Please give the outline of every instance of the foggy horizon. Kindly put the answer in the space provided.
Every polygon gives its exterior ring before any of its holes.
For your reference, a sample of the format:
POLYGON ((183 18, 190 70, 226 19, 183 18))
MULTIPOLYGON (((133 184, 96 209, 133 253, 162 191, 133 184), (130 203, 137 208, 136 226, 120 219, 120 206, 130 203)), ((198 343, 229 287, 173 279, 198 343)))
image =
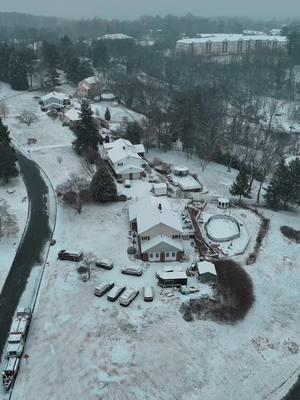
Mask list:
POLYGON ((57 0, 53 0, 51 4, 42 4, 37 0, 28 0, 25 4, 19 0, 2 0, 0 12, 13 12, 29 14, 40 16, 59 17, 69 19, 88 19, 95 18, 127 20, 134 20, 139 18, 144 15, 156 16, 157 15, 163 17, 169 14, 177 16, 183 16, 190 13, 196 16, 211 17, 246 17, 254 19, 270 19, 275 18, 279 19, 300 17, 300 8, 297 0, 288 0, 284 2, 277 0, 266 0, 263 5, 260 0, 253 0, 250 2, 235 0, 229 0, 224 4, 219 4, 221 0, 211 0, 209 4, 203 1, 187 0, 183 3, 174 4, 173 0, 165 0, 161 1, 155 0, 149 1, 127 0, 126 2, 118 0, 111 0, 109 3, 96 0, 88 0, 81 4, 74 6, 70 0, 65 0, 62 7, 62 2, 57 0))

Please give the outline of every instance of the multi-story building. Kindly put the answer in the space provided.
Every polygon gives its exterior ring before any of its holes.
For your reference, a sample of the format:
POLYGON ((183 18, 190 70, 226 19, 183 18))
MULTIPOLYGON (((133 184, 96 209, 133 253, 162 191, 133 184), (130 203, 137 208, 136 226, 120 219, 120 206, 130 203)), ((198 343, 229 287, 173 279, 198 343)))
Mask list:
POLYGON ((284 36, 252 35, 231 34, 202 34, 201 37, 193 38, 186 38, 176 41, 176 52, 188 54, 196 56, 203 55, 225 55, 240 54, 263 48, 275 50, 279 49, 286 50, 287 46, 287 38, 284 36))

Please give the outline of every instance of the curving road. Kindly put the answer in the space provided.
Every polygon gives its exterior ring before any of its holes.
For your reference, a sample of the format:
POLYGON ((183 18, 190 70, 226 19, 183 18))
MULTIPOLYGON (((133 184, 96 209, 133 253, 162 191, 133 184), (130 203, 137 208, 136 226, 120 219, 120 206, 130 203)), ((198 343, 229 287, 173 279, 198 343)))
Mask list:
POLYGON ((46 243, 51 237, 51 232, 49 228, 49 219, 47 211, 47 198, 48 188, 41 176, 39 168, 33 161, 18 152, 18 160, 22 176, 24 180, 30 202, 29 205, 29 220, 9 273, 0 295, 0 319, 1 323, 0 336, 0 360, 7 339, 12 319, 26 285, 28 279, 33 266, 41 263, 41 253, 46 243))

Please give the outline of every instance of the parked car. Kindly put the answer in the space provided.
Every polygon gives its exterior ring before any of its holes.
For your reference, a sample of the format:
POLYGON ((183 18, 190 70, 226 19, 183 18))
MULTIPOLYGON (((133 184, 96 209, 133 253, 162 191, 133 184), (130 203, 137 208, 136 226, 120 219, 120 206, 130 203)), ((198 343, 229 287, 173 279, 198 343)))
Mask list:
POLYGON ((139 292, 137 289, 131 288, 127 288, 120 297, 119 300, 120 305, 127 306, 138 296, 139 292))
POLYGON ((97 286, 94 290, 94 294, 99 297, 103 296, 106 293, 112 288, 114 287, 114 283, 112 282, 102 282, 97 285, 97 286))
POLYGON ((152 286, 146 286, 145 288, 144 286, 143 293, 144 297, 144 301, 148 301, 147 302, 153 301, 154 294, 152 286))
POLYGON ((118 285, 114 285, 114 286, 111 290, 107 297, 108 300, 112 302, 116 301, 119 296, 123 293, 126 288, 125 286, 118 285))
POLYGON ((102 259, 100 260, 95 262, 95 266, 101 268, 108 270, 111 270, 113 267, 113 262, 109 259, 102 259))
POLYGON ((83 253, 81 252, 74 251, 60 250, 58 254, 58 258, 61 260, 66 260, 78 262, 82 259, 83 255, 83 253))
POLYGON ((141 276, 143 274, 143 270, 142 270, 141 266, 131 265, 132 266, 123 267, 121 270, 122 273, 125 274, 130 275, 141 276))
POLYGON ((125 179, 124 183, 124 187, 126 188, 130 188, 131 186, 131 181, 129 179, 125 179))

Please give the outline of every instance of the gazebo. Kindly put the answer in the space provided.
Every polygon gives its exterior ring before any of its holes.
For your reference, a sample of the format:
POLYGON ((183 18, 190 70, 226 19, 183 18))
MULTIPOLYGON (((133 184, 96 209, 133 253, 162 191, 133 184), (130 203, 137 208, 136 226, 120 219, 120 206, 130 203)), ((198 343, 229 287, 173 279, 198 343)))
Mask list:
POLYGON ((222 209, 226 209, 229 208, 230 202, 228 198, 219 198, 218 201, 218 208, 222 209))

